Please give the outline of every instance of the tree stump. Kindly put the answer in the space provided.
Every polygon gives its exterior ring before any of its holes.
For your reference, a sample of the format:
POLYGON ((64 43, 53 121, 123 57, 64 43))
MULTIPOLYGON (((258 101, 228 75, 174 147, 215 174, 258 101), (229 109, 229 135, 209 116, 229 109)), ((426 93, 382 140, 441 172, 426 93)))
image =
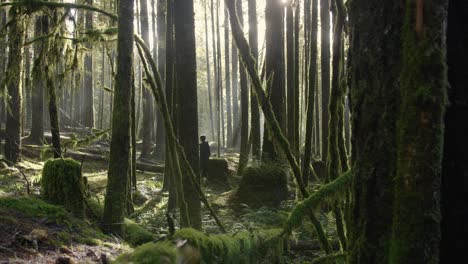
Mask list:
POLYGON ((207 174, 208 182, 210 183, 228 186, 228 180, 229 174, 228 163, 226 159, 222 158, 213 158, 209 160, 208 164, 208 168, 207 174))
POLYGON ((51 159, 46 162, 42 171, 41 188, 41 193, 44 199, 54 204, 63 206, 77 217, 84 218, 85 207, 84 202, 84 185, 82 176, 80 163, 72 159, 63 159, 60 158, 56 159, 51 159))
POLYGON ((268 163, 264 163, 257 165, 248 167, 244 170, 239 187, 235 193, 232 202, 239 204, 245 204, 252 208, 258 208, 263 206, 274 207, 278 207, 282 201, 288 197, 288 189, 287 176, 283 168, 277 165, 268 163))

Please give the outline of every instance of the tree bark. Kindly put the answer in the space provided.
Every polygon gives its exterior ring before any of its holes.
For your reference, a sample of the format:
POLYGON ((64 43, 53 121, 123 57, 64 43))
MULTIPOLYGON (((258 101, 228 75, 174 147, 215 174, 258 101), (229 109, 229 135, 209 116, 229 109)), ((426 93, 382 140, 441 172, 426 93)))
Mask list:
MULTIPOLYGON (((82 113, 81 115, 82 121, 83 126, 90 128, 94 128, 94 88, 93 75, 94 71, 93 64, 93 45, 91 42, 87 42, 85 46, 88 51, 85 56, 84 69, 84 81, 82 113)), ((94 21, 93 23, 94 16, 94 12, 90 11, 86 11, 86 24, 85 26, 87 30, 92 30, 94 27, 94 21)), ((88 0, 87 4, 92 6, 94 0, 88 0)))
MULTIPOLYGON (((266 75, 268 90, 268 96, 277 120, 284 132, 285 131, 284 120, 285 107, 284 106, 285 91, 284 68, 284 33, 283 26, 284 10, 280 1, 268 1, 266 7, 265 15, 266 25, 266 53, 265 57, 266 71, 266 75)), ((274 161, 280 158, 274 146, 270 132, 265 124, 263 143, 263 148, 262 161, 274 161)))
POLYGON ((118 6, 119 19, 118 24, 117 70, 114 93, 114 110, 112 124, 112 135, 107 188, 105 199, 103 221, 105 230, 112 233, 123 234, 123 223, 126 212, 127 194, 127 187, 130 183, 128 180, 131 167, 130 162, 130 133, 131 119, 130 121, 131 107, 130 101, 132 85, 133 45, 133 19, 134 1, 119 1, 118 6))
POLYGON ((225 8, 224 17, 225 15, 224 26, 224 33, 225 41, 224 39, 225 47, 225 75, 226 97, 226 126, 227 124, 226 131, 227 129, 226 142, 227 142, 226 146, 229 147, 233 137, 232 111, 231 88, 231 74, 230 69, 231 65, 230 58, 231 55, 230 50, 229 29, 228 12, 225 8))
POLYGON ((328 153, 328 133, 329 113, 328 109, 329 105, 330 83, 330 34, 331 30, 330 23, 330 0, 321 0, 320 4, 321 10, 320 14, 321 28, 321 79, 322 87, 321 91, 322 99, 321 108, 322 112, 321 116, 322 132, 321 136, 322 154, 322 160, 326 161, 328 153))
MULTIPOLYGON (((174 2, 175 41, 177 84, 179 91, 179 102, 180 116, 179 122, 184 125, 184 129, 179 130, 180 142, 183 147, 190 164, 194 171, 198 172, 199 155, 198 146, 198 124, 197 101, 196 53, 195 45, 194 18, 194 8, 193 0, 179 0, 174 2)), ((191 182, 187 172, 183 172, 184 188, 184 196, 187 202, 191 228, 201 229, 201 206, 199 198, 194 185, 191 182)))
POLYGON ((9 110, 6 113, 5 143, 4 150, 4 155, 7 160, 12 163, 15 163, 20 160, 21 152, 21 146, 22 142, 21 138, 22 120, 23 111, 22 104, 23 100, 22 95, 22 89, 23 85, 22 81, 23 77, 23 45, 25 33, 25 16, 21 7, 15 7, 10 10, 10 19, 12 22, 9 27, 9 32, 8 36, 9 42, 7 73, 8 78, 6 84, 8 95, 6 102, 9 110))
MULTIPOLYGON (((261 142, 260 119, 260 111, 258 101, 252 87, 250 94, 251 112, 251 125, 250 134, 252 145, 252 156, 254 160, 260 160, 261 156, 261 142)), ((256 0, 248 0, 248 8, 249 30, 249 44, 251 48, 251 51, 256 63, 255 67, 256 67, 258 71, 258 59, 259 55, 258 48, 258 40, 257 9, 257 5, 256 0)))

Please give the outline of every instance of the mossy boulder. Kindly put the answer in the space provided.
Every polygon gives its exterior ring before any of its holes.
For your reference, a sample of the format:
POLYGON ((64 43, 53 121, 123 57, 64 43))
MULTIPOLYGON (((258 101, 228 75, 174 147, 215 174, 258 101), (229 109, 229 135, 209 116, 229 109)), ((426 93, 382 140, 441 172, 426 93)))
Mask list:
POLYGON ((282 201, 288 197, 288 184, 285 169, 278 165, 269 163, 262 163, 257 165, 247 167, 243 172, 240 184, 233 196, 232 202, 239 204, 245 204, 252 208, 259 208, 263 206, 272 207, 278 207, 282 201))
POLYGON ((84 218, 85 213, 84 194, 84 186, 80 164, 76 161, 72 159, 63 159, 60 158, 56 159, 51 159, 46 162, 42 171, 41 188, 41 196, 47 201, 53 204, 60 205, 78 217, 84 218))
POLYGON ((224 185, 228 186, 229 171, 228 167, 228 163, 226 159, 222 158, 213 158, 209 160, 208 165, 207 177, 209 183, 224 185))

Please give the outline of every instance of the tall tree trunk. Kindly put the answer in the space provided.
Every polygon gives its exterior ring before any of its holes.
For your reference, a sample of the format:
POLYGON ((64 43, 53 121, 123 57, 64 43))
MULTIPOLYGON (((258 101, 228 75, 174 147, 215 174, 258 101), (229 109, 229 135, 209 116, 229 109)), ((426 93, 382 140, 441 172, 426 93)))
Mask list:
POLYGON ((294 70, 295 68, 294 75, 294 120, 294 126, 293 130, 295 141, 294 150, 297 157, 299 158, 300 140, 300 134, 301 129, 300 122, 300 78, 299 80, 300 72, 300 63, 299 59, 300 55, 299 41, 300 29, 300 4, 298 0, 295 4, 294 35, 294 70))
POLYGON ((322 155, 322 160, 326 161, 328 153, 328 133, 329 113, 328 108, 329 104, 330 84, 330 34, 331 30, 330 23, 330 0, 321 0, 320 4, 321 10, 320 9, 321 33, 321 79, 322 87, 321 91, 322 93, 322 102, 321 106, 322 112, 321 117, 322 131, 321 135, 322 155))
MULTIPOLYGON (((194 7, 193 0, 177 0, 174 4, 175 43, 176 59, 177 87, 180 92, 179 101, 180 113, 181 113, 179 122, 184 125, 184 129, 179 130, 180 142, 184 149, 191 166, 197 173, 199 164, 198 135, 197 91, 196 60, 195 38, 194 25, 195 27, 194 17, 194 7)), ((191 227, 201 230, 201 205, 198 194, 194 186, 188 177, 190 177, 186 171, 183 175, 184 191, 184 196, 187 202, 189 210, 188 210, 191 227)))
MULTIPOLYGON (((91 42, 87 42, 85 46, 88 51, 85 56, 84 69, 84 86, 83 93, 82 120, 82 124, 86 127, 90 128, 94 128, 94 87, 93 74, 94 70, 93 65, 93 45, 91 42)), ((92 11, 86 11, 86 29, 91 31, 94 27, 94 21, 93 23, 94 16, 92 11)), ((87 3, 92 6, 94 0, 88 0, 87 3)))
MULTIPOLYGON (((241 62, 239 67, 240 73, 240 80, 241 118, 240 122, 241 122, 240 140, 241 138, 240 153, 239 163, 238 170, 238 174, 242 173, 243 169, 244 169, 248 162, 249 154, 250 151, 249 146, 249 94, 248 87, 247 78, 244 66, 241 62)), ((242 1, 237 1, 237 5, 238 15, 239 21, 242 26, 244 25, 243 12, 243 6, 242 1)), ((240 62, 241 60, 240 56, 239 58, 240 62)))
POLYGON ((130 134, 131 120, 130 121, 131 108, 130 99, 132 86, 133 44, 133 21, 134 1, 118 1, 118 13, 119 17, 118 26, 117 69, 114 93, 114 111, 112 123, 112 134, 107 189, 105 199, 103 221, 105 230, 112 233, 123 234, 123 223, 126 212, 127 194, 127 188, 130 183, 128 180, 131 167, 130 160, 131 155, 130 142, 131 138, 130 134))
POLYGON ((400 109, 397 124, 397 168, 395 182, 395 199, 394 203, 392 237, 390 247, 390 263, 439 263, 440 231, 440 189, 443 149, 443 140, 444 134, 443 117, 445 112, 446 94, 448 86, 446 60, 446 28, 448 0, 426 0, 423 7, 423 1, 406 1, 406 15, 403 30, 402 69, 400 73, 400 109))
POLYGON ((315 98, 316 81, 317 71, 317 40, 318 18, 318 9, 317 0, 312 0, 312 21, 310 25, 310 41, 309 46, 310 50, 308 53, 310 59, 308 69, 308 80, 306 83, 310 86, 308 87, 307 108, 306 129, 305 140, 304 157, 302 165, 303 179, 303 183, 307 186, 309 181, 310 173, 310 166, 312 159, 312 133, 314 129, 314 110, 315 106, 314 102, 315 98))
POLYGON ((48 95, 48 105, 50 125, 52 137, 52 146, 53 150, 54 158, 60 158, 62 153, 61 152, 60 133, 59 118, 57 102, 56 89, 54 81, 50 76, 52 75, 51 70, 48 68, 50 67, 47 63, 44 65, 44 69, 46 76, 46 83, 48 95))
MULTIPOLYGON (((0 38, 0 78, 3 79, 6 74, 7 59, 6 38, 2 38, 1 40, 0 38)), ((5 97, 1 97, 0 100, 0 131, 2 128, 2 124, 5 123, 6 113, 5 101, 5 97)), ((0 25, 3 29, 4 26, 7 22, 7 18, 5 9, 0 9, 0 25)), ((0 88, 1 89, 5 89, 4 85, 2 84, 0 88)), ((0 138, 1 139, 3 139, 3 134, 0 138)))
POLYGON ((226 145, 228 148, 231 144, 233 136, 232 112, 231 87, 231 74, 230 69, 231 65, 230 58, 231 54, 230 52, 229 29, 228 12, 225 8, 224 17, 225 17, 224 24, 224 31, 225 41, 224 39, 225 47, 225 75, 226 97, 226 116, 227 124, 226 131, 227 129, 226 141, 226 145))
POLYGON ((445 117, 444 156, 443 156, 441 197, 442 209, 442 220, 441 263, 452 263, 454 259, 464 259, 467 248, 466 238, 468 237, 468 206, 466 200, 466 195, 468 188, 466 184, 468 167, 468 148, 467 127, 460 125, 465 123, 468 115, 468 72, 468 27, 464 26, 468 14, 468 1, 449 1, 447 43, 448 69, 448 79, 450 86, 448 96, 449 102, 445 117))
POLYGON ((103 45, 101 53, 101 84, 99 98, 99 127, 100 129, 104 129, 104 121, 103 123, 104 117, 104 96, 105 76, 105 52, 105 48, 103 45))
POLYGON ((212 41, 212 49, 214 70, 214 79, 216 107, 216 116, 215 118, 216 128, 217 156, 220 156, 221 141, 220 120, 220 100, 219 95, 220 87, 218 65, 218 61, 217 44, 216 46, 218 36, 215 30, 215 9, 214 0, 210 0, 211 25, 212 41))
POLYGON ((207 73, 207 84, 208 98, 207 96, 209 107, 209 111, 211 128, 211 132, 212 140, 215 140, 215 131, 213 113, 212 100, 212 96, 211 69, 209 55, 209 46, 208 31, 207 4, 206 0, 203 2, 204 10, 205 34, 205 48, 207 73))
MULTIPOLYGON (((152 134, 154 127, 154 120, 153 99, 148 89, 142 89, 143 109, 142 137, 142 147, 141 154, 140 158, 149 158, 152 145, 152 134)), ((149 30, 149 22, 148 13, 147 0, 140 0, 140 18, 142 37, 145 42, 148 46, 150 45, 149 30)))
MULTIPOLYGON (((283 31, 284 10, 280 1, 268 1, 266 5, 265 17, 266 23, 266 53, 265 57, 266 71, 266 78, 268 80, 268 96, 277 120, 283 130, 285 130, 284 123, 284 115, 285 111, 284 102, 285 95, 284 64, 284 29, 283 31)), ((266 161, 271 160, 278 160, 279 156, 275 148, 267 125, 265 125, 264 134, 262 160, 266 161)))
POLYGON ((232 108, 232 117, 233 135, 231 143, 231 147, 239 148, 239 133, 240 129, 239 114, 239 93, 238 84, 239 80, 238 76, 239 72, 239 65, 238 52, 237 47, 233 41, 231 46, 232 54, 231 60, 232 64, 232 80, 231 78, 232 86, 231 84, 232 91, 231 89, 232 94, 231 98, 232 100, 231 104, 232 108))
POLYGON ((4 153, 5 158, 10 162, 15 163, 20 160, 21 152, 21 136, 23 108, 22 107, 22 89, 23 85, 22 81, 23 77, 23 45, 25 33, 25 16, 21 7, 12 7, 9 12, 10 18, 9 35, 8 33, 9 46, 7 72, 8 77, 6 84, 8 95, 8 97, 6 101, 8 110, 6 114, 5 142, 4 153))
MULTIPOLYGON (((163 83, 165 80, 166 55, 166 0, 158 0, 157 5, 157 10, 158 14, 157 19, 158 51, 158 66, 161 73, 163 73, 162 77, 163 83)), ((156 139, 156 143, 155 158, 159 160, 165 160, 165 150, 166 140, 164 123, 162 120, 162 116, 158 109, 157 111, 157 120, 156 139)))
POLYGON ((222 58, 221 43, 220 20, 220 15, 219 11, 220 7, 220 2, 219 0, 217 1, 216 10, 216 20, 217 42, 217 58, 218 74, 219 92, 218 90, 219 98, 219 103, 220 107, 219 112, 219 124, 221 128, 221 143, 220 145, 224 150, 226 138, 225 140, 224 115, 224 102, 223 93, 222 70, 222 58))
POLYGON ((366 0, 356 0, 349 2, 350 36, 349 70, 353 117, 352 130, 352 157, 353 183, 352 198, 353 202, 348 233, 348 263, 388 263, 388 244, 391 238, 392 215, 394 185, 396 170, 396 140, 397 130, 396 126, 398 107, 399 78, 401 58, 401 31, 404 18, 404 8, 401 3, 397 4, 392 1, 381 0, 371 5, 366 0))
POLYGON ((294 15, 292 2, 287 5, 286 10, 286 80, 287 88, 286 86, 287 94, 286 111, 287 117, 286 121, 287 125, 287 133, 288 139, 294 151, 296 149, 295 126, 295 71, 296 71, 295 64, 295 54, 294 31, 294 15))
MULTIPOLYGON (((33 76, 33 90, 31 103, 32 111, 32 119, 31 132, 28 141, 33 144, 37 144, 38 145, 43 144, 44 140, 44 93, 43 89, 44 85, 44 80, 39 75, 35 74, 33 76)), ((35 23, 35 33, 36 37, 47 34, 44 32, 48 32, 48 20, 47 16, 37 16, 35 23)), ((38 42, 34 44, 35 53, 35 60, 41 60, 40 56, 44 56, 44 42, 38 42)))
MULTIPOLYGON (((260 111, 257 99, 253 90, 251 87, 250 97, 251 109, 251 125, 250 134, 252 145, 252 156, 254 160, 260 160, 261 154, 261 143, 260 120, 260 111)), ((250 45, 252 54, 255 59, 256 63, 255 67, 258 67, 259 52, 258 51, 258 40, 257 9, 257 5, 256 0, 248 0, 248 9, 249 31, 249 45, 250 45)))

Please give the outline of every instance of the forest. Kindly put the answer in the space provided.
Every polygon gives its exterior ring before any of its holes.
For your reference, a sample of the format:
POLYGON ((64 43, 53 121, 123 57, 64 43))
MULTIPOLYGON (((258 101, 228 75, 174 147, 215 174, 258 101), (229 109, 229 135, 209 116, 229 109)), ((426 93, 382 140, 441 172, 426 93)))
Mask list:
POLYGON ((468 262, 468 78, 468 0, 10 0, 0 0, 0 263, 163 263, 191 264, 200 263, 358 263, 427 264, 468 262))

